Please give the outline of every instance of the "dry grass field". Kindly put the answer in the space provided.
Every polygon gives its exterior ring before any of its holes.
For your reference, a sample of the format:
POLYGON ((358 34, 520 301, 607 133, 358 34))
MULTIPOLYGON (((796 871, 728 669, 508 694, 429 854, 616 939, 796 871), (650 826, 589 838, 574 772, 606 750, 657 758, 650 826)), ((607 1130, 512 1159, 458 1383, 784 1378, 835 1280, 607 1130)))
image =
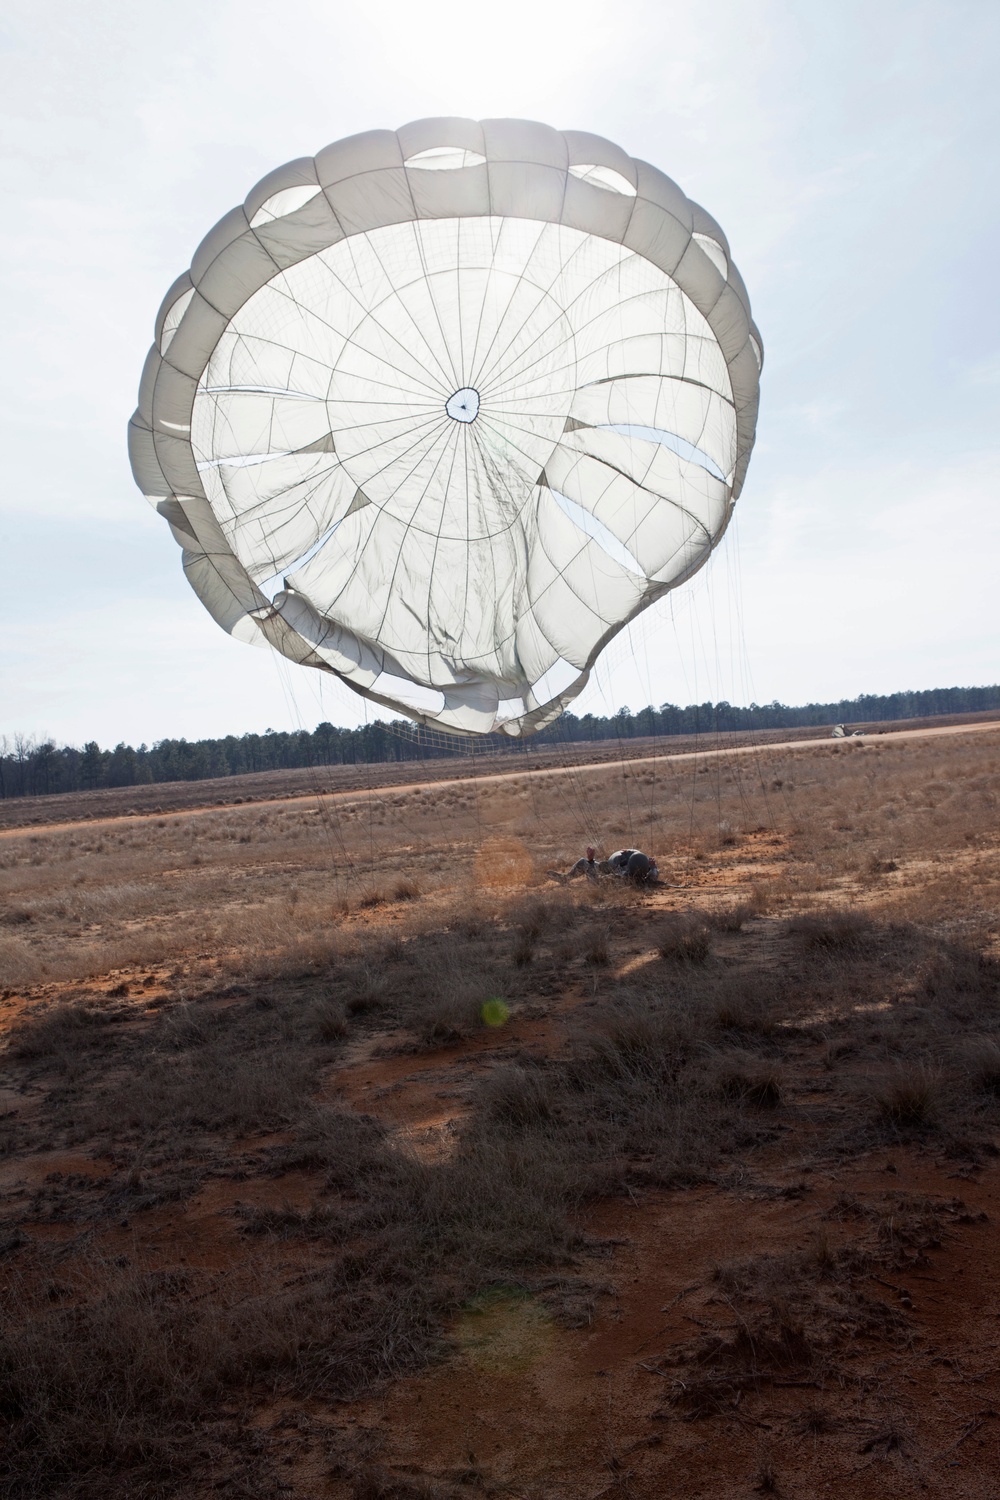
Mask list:
POLYGON ((583 1500, 667 1497, 994 1496, 1000 1446, 997 1261, 1000 1202, 999 725, 941 731, 719 751, 457 775, 384 784, 308 783, 273 801, 157 805, 34 803, 31 822, 0 831, 0 1006, 4 1043, 0 1231, 0 1487, 10 1498, 328 1497, 332 1500, 583 1500), (551 879, 593 841, 605 851, 631 842, 658 855, 664 884, 650 893, 551 879))

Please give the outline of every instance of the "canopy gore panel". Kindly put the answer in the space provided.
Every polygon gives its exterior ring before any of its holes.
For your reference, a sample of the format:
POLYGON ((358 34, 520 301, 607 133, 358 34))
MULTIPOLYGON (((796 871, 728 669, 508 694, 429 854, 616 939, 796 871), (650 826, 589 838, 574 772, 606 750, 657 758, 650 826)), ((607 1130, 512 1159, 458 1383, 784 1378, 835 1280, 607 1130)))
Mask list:
POLYGON ((270 645, 294 661, 333 672, 366 697, 428 725, 461 733, 526 735, 554 719, 581 690, 602 648, 628 621, 700 568, 725 530, 753 448, 762 344, 722 230, 667 177, 601 138, 524 121, 440 119, 355 136, 273 171, 207 237, 163 303, 129 434, 134 477, 183 547, 185 574, 215 620, 240 639, 270 645))

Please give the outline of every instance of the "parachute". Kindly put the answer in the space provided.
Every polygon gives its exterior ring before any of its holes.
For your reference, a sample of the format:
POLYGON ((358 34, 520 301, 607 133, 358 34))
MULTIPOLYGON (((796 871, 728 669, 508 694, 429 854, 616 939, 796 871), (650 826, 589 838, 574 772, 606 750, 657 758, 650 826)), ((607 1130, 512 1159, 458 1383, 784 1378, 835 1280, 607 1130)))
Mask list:
POLYGON ((351 137, 273 171, 209 233, 163 301, 129 433, 134 479, 174 532, 188 580, 215 620, 238 639, 270 646, 292 661, 333 673, 365 697, 423 724, 457 733, 527 735, 555 719, 582 689, 602 649, 629 621, 702 567, 727 526, 753 447, 763 347, 722 229, 661 172, 598 136, 518 120, 431 119, 351 137))

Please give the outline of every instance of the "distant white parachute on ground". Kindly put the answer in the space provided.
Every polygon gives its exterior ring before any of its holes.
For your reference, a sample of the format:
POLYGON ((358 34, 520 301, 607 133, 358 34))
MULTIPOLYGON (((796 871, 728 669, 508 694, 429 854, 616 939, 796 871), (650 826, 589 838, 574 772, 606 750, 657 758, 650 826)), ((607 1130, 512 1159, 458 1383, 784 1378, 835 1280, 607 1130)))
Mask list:
POLYGON ((458 732, 528 734, 554 719, 582 689, 602 648, 630 620, 704 564, 727 524, 753 448, 762 344, 720 226, 662 173, 597 136, 516 120, 433 119, 355 136, 275 170, 211 231, 163 302, 129 434, 134 478, 183 546, 185 574, 215 620, 239 639, 269 644, 293 661, 331 671, 368 698, 429 725, 458 732))

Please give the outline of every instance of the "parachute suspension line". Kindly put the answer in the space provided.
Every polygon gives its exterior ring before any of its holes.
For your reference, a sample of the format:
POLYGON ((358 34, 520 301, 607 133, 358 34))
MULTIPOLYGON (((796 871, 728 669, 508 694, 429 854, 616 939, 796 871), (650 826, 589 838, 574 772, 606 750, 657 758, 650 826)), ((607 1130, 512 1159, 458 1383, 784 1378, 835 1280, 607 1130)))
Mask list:
POLYGON ((624 753, 623 740, 620 723, 616 723, 616 735, 619 761, 629 834, 629 842, 630 846, 635 844, 635 837, 631 803, 628 784, 629 778, 624 753))
MULTIPOLYGON (((598 678, 598 684, 604 704, 609 711, 607 715, 615 727, 615 747, 618 752, 618 762, 622 783, 622 796, 624 800, 625 820, 628 826, 628 844, 636 848, 636 819, 642 820, 642 792, 639 796, 639 808, 633 810, 633 791, 627 783, 638 780, 634 771, 634 760, 644 758, 628 750, 618 715, 625 706, 610 699, 598 678)), ((616 641, 612 646, 612 652, 616 652, 616 641)))
MULTIPOLYGON (((523 738, 495 750, 500 757, 509 756, 514 763, 509 774, 517 777, 530 800, 533 835, 537 846, 539 833, 545 836, 551 846, 551 857, 555 859, 564 842, 565 832, 561 819, 548 808, 535 772, 537 768, 528 764, 528 757, 533 753, 544 753, 540 745, 532 752, 529 741, 523 738), (516 767, 519 759, 522 766, 516 767)), ((572 794, 574 774, 572 763, 564 754, 562 763, 549 768, 554 774, 546 777, 545 784, 559 804, 569 808, 569 820, 578 830, 581 822, 579 797, 574 801, 572 794)), ((566 727, 564 720, 558 729, 565 743, 566 727)))
MULTIPOLYGON (((380 721, 387 734, 403 745, 436 752, 433 756, 404 757, 402 763, 414 765, 412 776, 418 785, 433 786, 438 777, 429 781, 421 778, 420 768, 428 759, 437 760, 455 757, 458 762, 455 775, 459 782, 467 780, 465 761, 471 754, 475 741, 471 736, 460 736, 431 729, 424 725, 394 720, 387 723, 380 721)), ((405 830, 413 850, 421 849, 425 839, 425 832, 403 815, 404 796, 397 802, 381 797, 376 789, 372 795, 374 804, 405 830)))
MULTIPOLYGON (((339 797, 332 784, 331 767, 327 764, 327 797, 324 803, 329 823, 335 830, 341 853, 346 883, 349 889, 352 880, 357 884, 360 880, 360 873, 358 863, 355 857, 353 843, 349 844, 345 836, 339 809, 339 797)), ((320 712, 326 722, 326 712, 324 692, 325 685, 324 674, 320 674, 319 679, 318 699, 320 712)))
MULTIPOLYGON (((503 758, 509 756, 512 764, 509 774, 518 779, 531 803, 533 831, 544 833, 552 845, 553 859, 565 843, 565 829, 563 821, 545 809, 545 799, 540 797, 534 768, 527 763, 532 752, 529 741, 523 738, 503 745, 494 752, 503 758)), ((568 750, 568 729, 565 720, 559 722, 558 733, 562 739, 562 763, 548 768, 554 774, 546 777, 545 786, 551 788, 552 795, 568 813, 569 821, 578 834, 581 827, 586 831, 594 822, 592 815, 582 809, 585 795, 573 757, 568 750)), ((534 753, 545 752, 539 745, 534 753)))
MULTIPOLYGON (((739 697, 748 704, 753 701, 749 693, 746 644, 743 626, 741 590, 738 585, 740 566, 739 528, 734 527, 727 537, 726 556, 727 615, 729 632, 729 658, 739 676, 739 697)), ((751 790, 754 780, 760 781, 767 824, 773 826, 766 788, 761 770, 759 748, 756 728, 751 721, 749 732, 749 742, 751 749, 751 764, 748 775, 744 756, 734 755, 744 826, 759 825, 761 821, 758 808, 752 803, 751 790)))
MULTIPOLYGON (((698 712, 698 660, 694 645, 694 628, 689 599, 685 622, 690 629, 691 653, 678 647, 678 655, 687 688, 687 696, 696 706, 694 753, 691 758, 688 803, 688 837, 690 842, 694 842, 698 778, 700 771, 697 737, 700 731, 698 712), (693 670, 694 684, 692 689, 688 676, 688 663, 693 670)), ((671 621, 676 636, 679 640, 678 623, 674 608, 674 596, 670 595, 671 621)))
POLYGON ((375 849, 374 816, 371 774, 371 765, 369 755, 371 736, 368 709, 368 700, 364 699, 364 715, 365 733, 364 737, 365 775, 367 789, 369 860, 369 880, 373 891, 376 883, 375 872, 375 849))
MULTIPOLYGON (((568 749, 566 758, 569 767, 568 790, 575 802, 578 825, 586 832, 585 846, 590 844, 607 854, 612 851, 608 846, 607 815, 603 812, 600 794, 600 773, 586 771, 587 752, 581 748, 575 751, 568 749)), ((563 732, 568 744, 568 729, 563 725, 563 732)), ((593 764, 593 749, 589 754, 593 764)))
MULTIPOLYGON (((641 631, 638 651, 633 638, 633 628, 631 622, 626 630, 633 658, 641 667, 645 680, 648 704, 651 714, 652 753, 649 759, 649 791, 647 820, 649 833, 647 852, 656 857, 658 825, 662 822, 661 814, 656 805, 658 760, 660 751, 657 730, 657 709, 653 701, 654 696, 645 637, 641 631)), ((640 793, 643 784, 640 777, 640 793)))
POLYGON ((634 831, 632 825, 631 805, 628 796, 627 778, 625 771, 620 726, 617 721, 617 714, 618 710, 615 706, 613 698, 609 698, 600 672, 595 672, 594 679, 606 711, 606 715, 615 727, 615 735, 622 778, 622 785, 626 802, 626 815, 629 827, 629 842, 634 844, 634 831))
MULTIPOLYGON (((732 743, 732 734, 722 728, 717 704, 735 695, 748 700, 746 643, 739 590, 733 591, 733 566, 739 567, 738 548, 734 559, 731 532, 727 540, 724 559, 715 559, 715 565, 725 564, 730 610, 730 661, 739 667, 741 681, 725 687, 722 682, 715 596, 717 589, 713 566, 705 570, 704 585, 712 615, 712 653, 708 653, 700 623, 692 606, 692 594, 681 601, 688 614, 690 648, 679 651, 686 675, 689 663, 694 674, 694 689, 687 688, 696 703, 700 703, 703 690, 699 682, 703 664, 707 670, 713 660, 715 676, 709 692, 713 707, 710 724, 696 726, 699 733, 710 732, 713 748, 716 817, 722 822, 722 775, 732 779, 744 827, 750 828, 761 820, 747 781, 748 769, 751 782, 759 781, 769 824, 773 827, 773 818, 763 776, 757 730, 750 729, 751 770, 745 765, 746 754, 732 743)), ((692 758, 689 823, 691 837, 699 825, 698 804, 702 800, 697 790, 700 779, 710 768, 696 756, 692 758)), ((671 620, 679 639, 679 613, 675 614, 671 599, 671 620)))
POLYGON ((714 591, 713 569, 710 561, 703 573, 705 590, 709 600, 709 611, 711 635, 711 655, 707 648, 700 619, 698 623, 699 642, 704 656, 710 688, 711 718, 709 729, 712 749, 711 768, 715 805, 716 838, 723 834, 722 787, 724 748, 720 732, 718 703, 721 677, 719 652, 713 603, 714 591))
MULTIPOLYGON (((731 583, 736 603, 735 611, 738 630, 739 659, 744 698, 750 703, 757 701, 753 687, 753 676, 745 634, 743 604, 742 557, 738 516, 733 516, 731 532, 735 565, 731 577, 731 583)), ((754 746, 753 759, 767 815, 767 823, 772 833, 777 827, 764 772, 761 744, 757 730, 751 725, 751 742, 754 746)), ((787 795, 782 784, 781 791, 786 810, 788 806, 787 795)))
POLYGON ((604 841, 600 835, 600 821, 596 814, 594 802, 588 789, 588 774, 580 768, 586 752, 573 747, 580 744, 569 739, 569 725, 564 717, 559 719, 557 732, 561 740, 562 762, 562 774, 554 778, 557 791, 563 801, 569 808, 569 819, 583 836, 582 845, 602 846, 604 841))
MULTIPOLYGON (((317 800, 324 826, 339 849, 339 862, 330 864, 340 898, 346 902, 353 888, 359 888, 364 882, 363 861, 357 858, 357 841, 346 834, 340 806, 345 791, 334 786, 332 765, 326 763, 325 788, 321 793, 317 767, 317 800)), ((318 710, 324 722, 327 717, 324 690, 327 685, 324 680, 325 674, 320 674, 318 682, 313 688, 318 710)), ((290 680, 289 691, 300 727, 303 723, 298 707, 298 697, 290 680)), ((341 762, 341 768, 345 770, 350 763, 341 762)), ((285 668, 291 679, 291 666, 285 668)))
MULTIPOLYGON (((317 766, 312 762, 309 768, 313 775, 313 785, 321 820, 331 848, 335 837, 342 856, 342 865, 333 867, 339 894, 346 895, 352 882, 357 883, 362 879, 361 867, 346 839, 338 809, 340 793, 334 789, 328 778, 325 797, 321 792, 316 776, 317 766), (341 881, 346 882, 346 890, 340 891, 341 881)), ((373 786, 369 756, 370 745, 364 747, 366 789, 369 817, 369 860, 370 880, 374 883, 375 848, 374 827, 374 808, 386 805, 373 786)), ((278 653, 273 653, 280 683, 290 712, 300 731, 304 733, 304 724, 291 675, 291 666, 283 659, 277 661, 278 653)), ((314 685, 319 712, 326 718, 324 694, 324 673, 314 685)), ((397 815, 395 820, 402 824, 415 846, 420 843, 420 835, 408 820, 397 815)), ((453 740, 453 736, 441 736, 442 739, 453 740)))
POLYGON ((476 842, 477 850, 482 850, 483 844, 479 783, 476 746, 474 741, 471 748, 473 800, 476 822, 476 842))
POLYGON ((710 563, 705 571, 705 583, 708 607, 711 650, 705 649, 711 687, 711 700, 712 768, 714 785, 716 840, 720 842, 732 832, 723 814, 723 777, 738 780, 738 773, 733 777, 733 758, 728 741, 724 741, 719 716, 719 705, 722 688, 722 675, 715 606, 715 584, 714 569, 710 563))
MULTIPOLYGON (((532 809, 532 818, 535 829, 545 827, 549 832, 547 821, 538 804, 535 781, 530 768, 525 765, 521 772, 521 777, 526 788, 532 809)), ((514 754, 524 760, 528 752, 526 743, 522 739, 516 745, 514 754)))
MULTIPOLYGON (((553 824, 551 816, 547 814, 540 802, 533 768, 526 764, 529 751, 527 742, 521 739, 512 747, 514 759, 520 758, 524 765, 517 773, 527 793, 532 809, 532 824, 536 834, 542 830, 553 845, 558 845, 560 839, 558 824, 553 824)), ((561 779, 558 775, 551 778, 556 795, 565 798, 565 792, 560 784, 561 779)))
MULTIPOLYGON (((652 782, 649 791, 649 810, 646 819, 648 834, 645 843, 645 852, 655 857, 654 818, 655 781, 657 777, 657 743, 654 718, 652 722, 652 782)), ((637 655, 632 621, 625 628, 631 653, 646 680, 646 704, 655 716, 649 661, 644 632, 642 642, 643 650, 637 655)), ((625 421, 630 428, 642 428, 642 413, 635 408, 632 388, 625 383, 625 421)), ((639 494, 634 487, 630 494, 633 535, 639 534, 639 494)), ((618 315, 619 341, 625 342, 625 306, 621 294, 624 289, 619 284, 618 315)), ((628 832, 632 844, 635 840, 631 803, 627 784, 625 784, 625 806, 628 811, 628 832)), ((633 790, 639 790, 640 811, 642 811, 643 793, 643 776, 637 777, 633 769, 633 790)), ((622 765, 622 779, 625 783, 625 769, 622 765)), ((622 271, 620 266, 618 274, 621 280, 622 271)))
MULTIPOLYGON (((372 784, 369 766, 367 785, 369 805, 372 812, 376 809, 401 826, 409 839, 413 848, 420 848, 425 834, 400 810, 406 805, 403 795, 398 801, 379 795, 379 789, 372 784)), ((425 747, 425 736, 434 736, 434 732, 416 724, 406 726, 400 721, 388 722, 375 720, 388 735, 407 745, 425 747)), ((437 732, 437 736, 430 739, 430 747, 453 755, 462 741, 454 735, 437 732)), ((412 759, 406 757, 403 763, 414 765, 413 777, 420 784, 419 768, 428 757, 422 756, 412 759)), ((379 853, 387 852, 380 843, 379 853)), ((374 840, 374 829, 372 825, 370 837, 374 840)), ((384 789, 387 793, 391 788, 387 785, 384 789)))
POLYGON ((602 812, 602 800, 598 789, 599 783, 594 774, 583 769, 586 759, 586 751, 579 751, 579 764, 571 763, 570 789, 575 796, 582 823, 589 835, 587 842, 608 854, 613 851, 608 846, 606 814, 602 812))
MULTIPOLYGON (((745 832, 760 821, 750 798, 746 783, 745 757, 733 743, 731 737, 726 741, 727 751, 725 758, 726 769, 733 781, 739 802, 741 821, 745 832)), ((724 558, 719 560, 725 563, 725 581, 727 600, 728 654, 732 687, 727 690, 725 699, 730 700, 736 685, 735 678, 732 674, 736 659, 735 643, 733 634, 737 603, 732 586, 732 561, 731 544, 727 541, 724 558)), ((714 605, 715 582, 713 578, 712 628, 717 660, 719 656, 718 637, 718 623, 714 605)))
MULTIPOLYGON (((522 779, 531 802, 533 827, 554 836, 552 823, 537 799, 535 781, 531 771, 522 765, 529 748, 523 740, 498 742, 491 737, 463 736, 433 730, 423 725, 406 726, 401 721, 395 721, 387 728, 404 743, 430 746, 442 756, 453 756, 457 758, 456 778, 464 784, 471 783, 476 820, 476 846, 481 849, 488 832, 483 823, 483 804, 486 794, 483 777, 491 781, 497 777, 522 779), (487 760, 494 762, 495 770, 487 776, 484 764, 487 760)), ((558 789, 560 780, 557 776, 552 782, 558 789)), ((413 834, 415 841, 419 843, 421 835, 413 834)))
POLYGON ((607 842, 607 811, 603 809, 600 791, 601 773, 590 768, 600 765, 593 749, 588 753, 584 746, 587 742, 569 740, 569 723, 563 718, 556 722, 562 742, 564 776, 558 779, 563 800, 569 804, 572 818, 584 836, 583 845, 592 844, 600 851, 612 852, 607 842), (561 784, 565 779, 565 789, 561 784))
MULTIPOLYGON (((311 781, 319 818, 326 837, 331 868, 337 885, 338 897, 346 896, 346 891, 340 891, 341 871, 335 863, 334 832, 345 860, 344 878, 349 880, 349 867, 346 863, 346 848, 339 822, 339 816, 334 812, 335 826, 330 814, 330 809, 321 791, 315 764, 310 762, 311 781)), ((305 729, 291 678, 291 664, 279 653, 272 650, 270 653, 290 717, 301 733, 305 729)), ((322 694, 322 677, 317 685, 322 694)))
POLYGON ((735 528, 727 536, 724 555, 718 562, 724 564, 728 615, 730 680, 724 685, 721 678, 721 658, 718 639, 717 582, 714 568, 707 569, 705 583, 710 613, 715 677, 712 689, 716 808, 720 827, 723 823, 722 775, 732 782, 739 804, 741 821, 745 831, 760 824, 760 816, 747 783, 747 773, 760 783, 768 823, 773 827, 773 821, 762 772, 757 732, 752 725, 749 731, 749 748, 753 767, 747 768, 745 751, 733 744, 732 732, 723 729, 719 717, 718 703, 736 696, 750 702, 747 671, 748 657, 743 623, 741 593, 734 585, 734 566, 738 574, 740 563, 737 532, 735 528), (731 673, 738 669, 739 684, 731 673))
MULTIPOLYGON (((365 794, 368 812, 368 857, 369 877, 374 887, 376 883, 376 856, 382 861, 388 852, 384 840, 378 837, 375 829, 376 811, 402 827, 414 848, 420 848, 425 835, 401 811, 403 804, 380 794, 380 788, 373 783, 371 752, 372 730, 377 727, 387 735, 408 743, 423 746, 423 735, 435 733, 417 724, 408 727, 409 732, 405 732, 400 721, 387 722, 369 718, 369 707, 366 699, 364 710, 365 742, 364 751, 365 794)), ((430 741, 432 748, 443 748, 454 754, 457 736, 438 732, 437 738, 430 741)), ((417 757, 413 762, 418 768, 426 757, 417 757)), ((381 790, 387 793, 393 789, 387 783, 381 790)), ((419 771, 415 769, 414 776, 420 782, 419 771)))

